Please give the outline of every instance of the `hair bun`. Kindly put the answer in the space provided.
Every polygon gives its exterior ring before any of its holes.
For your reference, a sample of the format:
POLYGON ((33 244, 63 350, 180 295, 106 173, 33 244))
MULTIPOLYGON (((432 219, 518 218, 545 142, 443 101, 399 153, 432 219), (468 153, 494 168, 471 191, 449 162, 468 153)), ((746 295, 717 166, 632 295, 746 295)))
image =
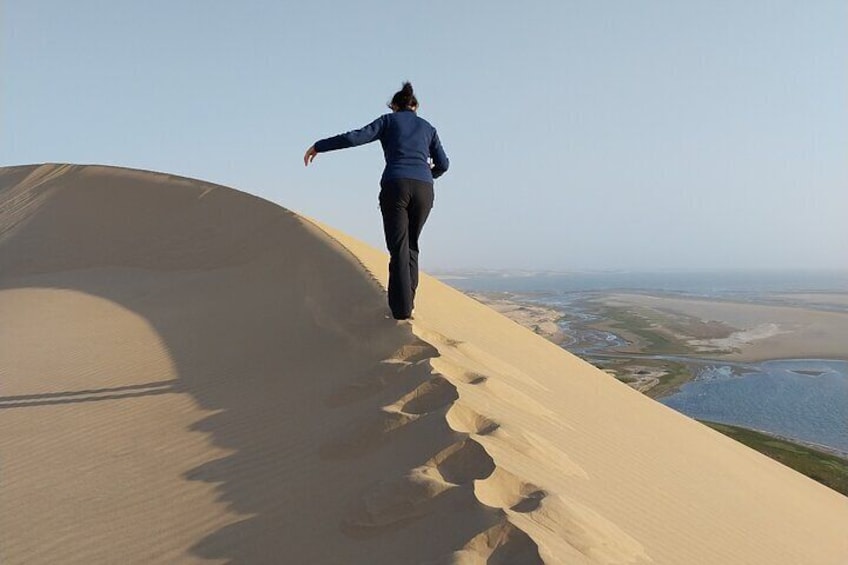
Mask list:
POLYGON ((401 110, 410 109, 414 111, 418 106, 418 102, 413 92, 413 85, 407 81, 403 83, 401 90, 395 93, 391 101, 388 105, 393 111, 397 111, 401 110))

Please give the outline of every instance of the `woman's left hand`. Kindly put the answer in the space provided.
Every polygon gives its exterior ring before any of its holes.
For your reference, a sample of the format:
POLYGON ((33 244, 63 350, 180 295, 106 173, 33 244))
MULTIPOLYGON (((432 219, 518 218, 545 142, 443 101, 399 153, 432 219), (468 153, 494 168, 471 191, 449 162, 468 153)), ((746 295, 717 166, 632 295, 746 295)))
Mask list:
POLYGON ((304 165, 307 166, 314 160, 318 153, 314 146, 308 148, 304 156, 304 165))

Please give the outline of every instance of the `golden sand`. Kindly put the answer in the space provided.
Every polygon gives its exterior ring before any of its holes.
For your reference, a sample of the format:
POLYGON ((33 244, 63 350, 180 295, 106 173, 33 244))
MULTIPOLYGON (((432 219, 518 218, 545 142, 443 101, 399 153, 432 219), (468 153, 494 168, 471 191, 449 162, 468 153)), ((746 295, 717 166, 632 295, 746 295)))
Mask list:
POLYGON ((467 563, 845 564, 848 560, 848 499, 645 397, 496 312, 429 277, 423 275, 413 323, 386 319, 386 254, 258 198, 200 181, 117 168, 44 165, 0 170, 0 563, 23 563, 467 563))

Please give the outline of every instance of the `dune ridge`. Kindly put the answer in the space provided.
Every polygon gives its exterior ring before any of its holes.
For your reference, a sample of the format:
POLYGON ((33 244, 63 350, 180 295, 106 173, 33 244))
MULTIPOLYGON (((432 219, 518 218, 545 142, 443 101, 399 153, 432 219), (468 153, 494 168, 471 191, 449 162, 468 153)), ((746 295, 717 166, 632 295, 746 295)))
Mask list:
MULTIPOLYGON (((401 420, 389 415, 385 419, 402 425, 412 420, 426 407, 426 415, 438 411, 453 431, 462 435, 462 439, 436 455, 423 466, 411 470, 400 480, 366 494, 362 501, 369 518, 356 523, 362 526, 383 526, 411 518, 422 511, 422 506, 452 488, 470 488, 479 504, 497 509, 502 518, 488 530, 474 537, 461 549, 433 563, 475 564, 480 563, 647 563, 651 561, 640 544, 614 525, 589 509, 564 501, 498 465, 491 454, 505 449, 533 460, 535 464, 548 464, 558 472, 586 477, 585 472, 539 436, 532 440, 521 435, 502 432, 500 423, 474 410, 469 387, 491 387, 487 395, 518 399, 542 416, 555 420, 557 415, 503 381, 490 382, 484 373, 500 372, 500 376, 522 373, 481 352, 467 356, 458 350, 463 343, 423 328, 411 321, 411 333, 421 341, 415 348, 426 352, 425 362, 433 378, 394 403, 383 407, 387 414, 403 416, 401 420), (559 537, 540 555, 539 545, 526 533, 533 530, 541 540, 559 537), (456 458, 462 471, 444 473, 441 464, 456 458), (410 410, 411 401, 416 401, 416 406, 410 410), (487 542, 481 546, 481 535, 487 542), (487 357, 494 366, 486 364, 487 357)), ((361 245, 313 220, 315 224, 349 249, 376 281, 388 279, 377 265, 363 260, 361 245)), ((372 430, 380 434, 390 433, 395 426, 388 424, 372 430)), ((522 376, 523 384, 534 385, 532 379, 522 376)))
POLYGON ((848 499, 646 398, 497 313, 426 275, 422 277, 414 322, 386 319, 386 255, 352 238, 258 198, 219 185, 158 173, 110 167, 48 164, 0 169, 0 416, 0 561, 7 563, 183 562, 188 563, 716 563, 842 563, 848 555, 848 499))
MULTIPOLYGON (((473 301, 435 279, 424 274, 412 333, 436 349, 429 365, 457 389, 457 396, 445 416, 453 430, 465 433, 486 452, 493 473, 474 481, 476 500, 504 512, 506 525, 526 535, 544 563, 840 563, 848 559, 848 499, 691 420, 646 398, 518 324, 473 301), (592 505, 571 494, 586 486, 601 487, 602 481, 569 454, 568 435, 581 433, 590 439, 581 446, 597 465, 616 467, 620 475, 607 485, 636 480, 631 491, 617 500, 601 495, 592 505), (600 414, 581 422, 564 410, 569 403, 560 401, 554 409, 541 400, 552 398, 556 384, 566 399, 580 391, 600 414), (818 525, 800 520, 789 526, 785 519, 800 510, 793 501, 809 489, 818 493, 806 516, 818 525), (696 506, 700 500, 709 508, 694 520, 691 513, 684 522, 659 508, 666 505, 696 506), (593 432, 593 424, 605 425, 622 434, 611 450, 593 432), (733 473, 720 473, 715 485, 697 476, 716 466, 738 466, 733 473), (685 469, 694 484, 706 483, 712 488, 700 493, 672 473, 685 469), (642 415, 654 421, 644 423, 645 440, 632 447, 626 442, 639 434, 642 415), (817 556, 807 535, 830 539, 817 556), (781 534, 769 530, 776 514, 784 521, 781 534), (613 509, 610 515, 630 515, 629 519, 607 517, 598 510, 605 505, 613 509), (669 468, 658 468, 649 458, 660 454, 669 468), (769 491, 770 502, 743 489, 769 491), (621 459, 629 459, 636 464, 635 474, 621 459), (498 406, 495 399, 509 399, 509 406, 498 406), (462 301, 462 315, 450 315, 462 301), (626 418, 616 413, 619 408, 630 412, 626 418), (669 530, 675 540, 662 539, 669 530), (788 494, 784 489, 796 488, 800 492, 788 494), (607 406, 601 394, 610 394, 607 406), (679 435, 670 426, 680 426, 679 435), (666 491, 677 491, 679 499, 666 491)), ((362 243, 317 222, 314 222, 350 250, 376 280, 387 281, 385 256, 362 243)))

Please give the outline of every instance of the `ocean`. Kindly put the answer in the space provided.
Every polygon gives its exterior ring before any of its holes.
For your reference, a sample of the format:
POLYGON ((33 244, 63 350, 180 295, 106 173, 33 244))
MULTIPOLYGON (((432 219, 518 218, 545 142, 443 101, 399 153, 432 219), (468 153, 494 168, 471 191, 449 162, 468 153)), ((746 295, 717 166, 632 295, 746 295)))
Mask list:
POLYGON ((848 292, 848 271, 697 271, 675 272, 578 272, 568 273, 546 272, 494 272, 490 271, 464 272, 455 271, 435 274, 438 278, 460 290, 488 292, 539 293, 557 295, 579 292, 627 290, 673 292, 693 296, 718 297, 783 292, 848 292))

